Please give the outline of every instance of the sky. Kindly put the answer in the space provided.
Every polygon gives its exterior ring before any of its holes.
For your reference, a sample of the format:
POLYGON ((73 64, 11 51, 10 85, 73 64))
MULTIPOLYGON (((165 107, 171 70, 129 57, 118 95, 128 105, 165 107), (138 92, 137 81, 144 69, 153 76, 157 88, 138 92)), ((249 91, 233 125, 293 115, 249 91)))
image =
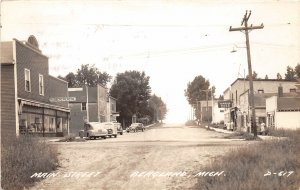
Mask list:
POLYGON ((56 76, 60 75, 64 76, 70 72, 74 72, 83 64, 95 65, 100 71, 105 71, 113 76, 127 70, 134 70, 145 71, 146 75, 150 76, 150 85, 153 93, 161 97, 168 107, 166 122, 185 122, 190 114, 190 107, 183 92, 187 87, 187 83, 192 81, 196 76, 201 75, 210 81, 211 86, 215 86, 217 98, 238 77, 244 77, 247 73, 247 59, 245 45, 245 35, 241 32, 229 32, 229 27, 239 27, 246 10, 252 11, 248 24, 259 25, 264 24, 264 29, 250 31, 250 40, 252 67, 262 79, 266 74, 270 78, 275 78, 278 71, 283 77, 288 65, 293 67, 300 63, 300 0, 156 0, 93 0, 43 0, 9 1, 1 0, 1 41, 9 41, 15 38, 19 40, 27 40, 30 35, 34 35, 38 40, 40 48, 45 55, 49 57, 49 71, 51 75, 56 76), (235 45, 237 53, 230 53, 235 45))

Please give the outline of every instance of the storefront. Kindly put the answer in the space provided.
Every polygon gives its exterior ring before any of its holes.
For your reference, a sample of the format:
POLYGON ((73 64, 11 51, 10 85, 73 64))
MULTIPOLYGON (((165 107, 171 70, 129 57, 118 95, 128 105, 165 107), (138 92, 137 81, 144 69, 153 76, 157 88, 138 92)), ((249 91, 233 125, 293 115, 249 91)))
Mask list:
POLYGON ((69 130, 69 120, 70 110, 67 108, 55 105, 47 104, 39 102, 22 99, 18 99, 19 117, 19 130, 20 134, 35 134, 39 136, 64 136, 68 134, 69 130))

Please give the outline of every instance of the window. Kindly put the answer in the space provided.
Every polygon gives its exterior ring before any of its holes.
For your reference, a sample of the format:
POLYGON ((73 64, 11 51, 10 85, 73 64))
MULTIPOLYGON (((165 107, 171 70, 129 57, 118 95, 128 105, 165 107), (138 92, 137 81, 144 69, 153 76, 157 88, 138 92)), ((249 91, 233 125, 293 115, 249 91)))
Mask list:
POLYGON ((294 88, 289 90, 291 91, 289 92, 296 92, 296 89, 294 88))
POLYGON ((25 69, 25 91, 30 92, 31 92, 31 88, 30 75, 30 70, 29 69, 25 69))
POLYGON ((44 95, 44 84, 43 75, 39 74, 39 93, 40 95, 44 95))
POLYGON ((86 102, 83 102, 81 105, 81 109, 82 111, 86 111, 86 102))
POLYGON ((264 90, 263 89, 259 89, 258 92, 258 94, 260 94, 264 93, 264 90))

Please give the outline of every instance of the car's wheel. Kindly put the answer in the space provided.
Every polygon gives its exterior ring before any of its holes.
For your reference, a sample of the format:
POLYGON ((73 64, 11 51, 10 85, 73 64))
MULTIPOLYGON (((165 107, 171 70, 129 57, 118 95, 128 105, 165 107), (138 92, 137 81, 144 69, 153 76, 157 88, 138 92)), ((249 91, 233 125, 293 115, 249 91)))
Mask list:
POLYGON ((117 138, 117 135, 114 135, 115 138, 117 138))
POLYGON ((103 139, 106 139, 106 136, 103 136, 103 139))
POLYGON ((123 132, 121 132, 120 135, 123 135, 123 132))

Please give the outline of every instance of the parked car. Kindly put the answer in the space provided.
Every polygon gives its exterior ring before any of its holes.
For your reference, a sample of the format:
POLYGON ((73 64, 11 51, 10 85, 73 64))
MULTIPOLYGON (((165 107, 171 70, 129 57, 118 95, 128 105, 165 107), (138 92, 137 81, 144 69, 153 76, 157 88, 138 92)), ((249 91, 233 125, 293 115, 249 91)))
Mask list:
POLYGON ((121 125, 121 123, 115 122, 113 122, 116 127, 117 125, 117 133, 121 135, 123 135, 123 129, 121 125))
POLYGON ((107 130, 108 134, 106 135, 109 137, 115 136, 113 137, 117 138, 118 131, 117 128, 117 124, 116 126, 114 122, 104 122, 99 124, 103 125, 103 128, 107 130))
POLYGON ((104 125, 98 122, 89 122, 84 124, 84 130, 81 130, 79 133, 79 135, 81 138, 86 137, 90 139, 95 139, 99 137, 106 138, 108 134, 108 131, 105 127, 104 129, 104 125))
POLYGON ((143 132, 145 129, 144 125, 141 123, 133 123, 127 128, 126 132, 127 130, 128 133, 132 131, 132 132, 136 132, 140 130, 141 131, 143 132))

